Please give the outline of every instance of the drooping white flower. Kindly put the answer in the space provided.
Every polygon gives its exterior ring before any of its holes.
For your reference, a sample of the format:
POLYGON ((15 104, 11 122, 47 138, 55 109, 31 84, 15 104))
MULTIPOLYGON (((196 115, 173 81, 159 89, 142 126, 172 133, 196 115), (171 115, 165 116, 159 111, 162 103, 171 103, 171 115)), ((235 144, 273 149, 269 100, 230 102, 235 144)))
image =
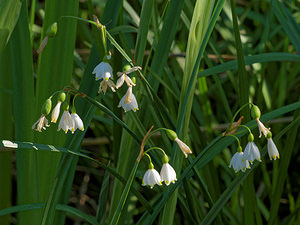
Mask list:
POLYGON ((167 185, 168 185, 172 182, 173 184, 177 180, 176 175, 176 173, 172 166, 168 163, 163 163, 163 164, 162 168, 160 172, 161 180, 167 185))
POLYGON ((77 113, 73 113, 72 111, 71 116, 72 122, 73 124, 71 130, 73 134, 75 130, 76 132, 76 129, 78 129, 82 131, 84 131, 84 127, 83 123, 81 119, 78 115, 77 113))
POLYGON ((61 118, 60 122, 59 123, 58 130, 59 132, 61 128, 65 133, 67 133, 69 129, 70 130, 72 131, 74 129, 73 126, 73 122, 70 114, 68 110, 64 110, 64 111, 61 118))
POLYGON ((245 160, 244 157, 244 153, 242 152, 236 152, 232 158, 229 166, 230 168, 232 167, 236 173, 241 170, 244 172, 245 172, 248 167, 249 170, 250 166, 248 160, 245 160))
POLYGON ((261 158, 259 149, 258 148, 254 142, 248 142, 244 151, 244 159, 247 160, 252 164, 255 159, 259 161, 260 162, 261 162, 261 158))
POLYGON ((51 122, 56 123, 60 112, 60 108, 62 103, 61 101, 58 101, 56 105, 52 111, 51 120, 51 122))
POLYGON ((116 87, 117 89, 121 87, 123 85, 124 81, 125 81, 128 87, 137 85, 131 80, 131 78, 124 73, 122 73, 122 74, 118 80, 117 79, 116 87))
POLYGON ((42 114, 40 118, 33 124, 32 129, 33 129, 37 131, 41 132, 43 128, 45 131, 46 127, 49 127, 50 125, 49 126, 48 121, 45 114, 42 114), (36 123, 37 125, 36 129, 35 129, 36 123))
POLYGON ((177 137, 176 137, 174 141, 176 142, 181 150, 185 156, 186 159, 188 155, 186 154, 192 154, 192 152, 190 148, 182 141, 177 137))
POLYGON ((161 178, 159 174, 154 168, 153 164, 151 163, 153 167, 148 169, 144 175, 142 182, 143 187, 144 186, 149 185, 151 189, 153 188, 155 184, 159 185, 163 185, 162 184, 161 178))
POLYGON ((107 87, 110 87, 113 92, 115 92, 115 83, 114 85, 113 81, 109 80, 108 81, 104 80, 102 81, 101 82, 99 88, 99 92, 98 90, 99 94, 102 90, 104 94, 106 93, 107 89, 107 87))
POLYGON ((132 87, 133 86, 129 87, 126 93, 122 98, 119 103, 118 107, 123 107, 124 111, 126 112, 132 110, 135 112, 139 109, 138 106, 138 102, 137 104, 136 98, 132 92, 132 87))
POLYGON ((265 137, 266 137, 270 130, 270 128, 266 128, 262 122, 258 119, 256 119, 256 120, 258 124, 259 131, 260 133, 259 138, 261 138, 262 134, 263 133, 265 137))
POLYGON ((51 121, 52 122, 56 123, 60 112, 60 108, 63 101, 64 102, 66 98, 66 95, 62 90, 59 94, 58 92, 57 99, 57 103, 54 109, 52 110, 51 121))
POLYGON ((268 146, 267 145, 268 149, 268 152, 270 160, 274 159, 275 161, 277 158, 280 159, 279 152, 275 144, 272 139, 272 134, 270 131, 267 136, 268 146))
POLYGON ((94 69, 92 73, 95 74, 95 79, 98 80, 102 79, 106 81, 107 81, 111 78, 113 78, 113 75, 112 68, 108 62, 101 62, 101 63, 97 65, 94 69))

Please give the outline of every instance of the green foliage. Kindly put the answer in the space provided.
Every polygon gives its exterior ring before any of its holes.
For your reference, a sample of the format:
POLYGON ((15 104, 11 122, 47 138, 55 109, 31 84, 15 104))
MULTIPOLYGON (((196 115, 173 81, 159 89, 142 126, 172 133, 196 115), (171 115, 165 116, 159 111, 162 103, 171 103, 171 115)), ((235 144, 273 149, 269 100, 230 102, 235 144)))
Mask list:
POLYGON ((137 224, 141 225, 154 224, 172 225, 183 224, 299 224, 300 197, 298 168, 299 150, 300 101, 299 97, 300 79, 300 25, 299 2, 290 0, 285 1, 271 0, 256 1, 194 0, 94 1, 48 0, 44 2, 34 1, 0 0, 0 138, 0 224, 48 225, 77 224, 137 224), (150 168, 160 170, 163 162, 168 163, 176 170, 177 180, 169 185, 155 185, 153 189, 141 185, 144 174, 149 166, 149 160, 143 156, 143 150, 151 159, 150 168), (246 171, 236 173, 228 166, 234 153, 244 150, 248 141, 255 142, 260 151, 262 162, 254 161, 246 171), (82 119, 85 129, 66 133, 57 131, 63 109, 67 109, 82 119), (113 74, 109 80, 116 84, 120 77, 126 78, 122 87, 116 88, 95 80, 94 68, 104 59, 111 65, 113 74), (62 102, 57 124, 52 123, 40 132, 32 129, 32 125, 44 114, 47 121, 58 101, 62 102), (129 93, 127 87, 128 77, 133 81, 132 93, 136 98, 139 110, 126 112, 117 106, 131 100, 122 97, 129 93), (280 159, 269 161, 267 141, 271 137, 278 149, 280 159), (256 118, 260 120, 271 131, 259 140, 256 118), (192 153, 184 159, 178 137, 191 149, 192 153), (108 85, 105 93, 98 93, 99 85, 108 85), (155 131, 146 133, 153 124, 155 131), (141 69, 131 72, 129 68, 135 67, 141 69), (105 57, 111 51, 111 60, 105 57))

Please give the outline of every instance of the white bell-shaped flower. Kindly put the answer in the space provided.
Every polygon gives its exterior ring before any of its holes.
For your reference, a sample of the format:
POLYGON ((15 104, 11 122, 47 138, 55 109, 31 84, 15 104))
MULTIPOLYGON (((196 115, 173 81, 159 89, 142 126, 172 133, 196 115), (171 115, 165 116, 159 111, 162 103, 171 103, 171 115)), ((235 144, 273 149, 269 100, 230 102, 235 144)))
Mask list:
POLYGON ((161 178, 159 174, 154 168, 153 164, 151 163, 150 162, 149 168, 144 175, 142 182, 142 185, 145 186, 147 185, 150 186, 151 190, 153 188, 155 184, 160 185, 162 185, 161 178))
POLYGON ((83 123, 81 119, 76 112, 72 112, 71 115, 72 122, 73 124, 71 130, 73 134, 75 130, 76 132, 76 129, 78 129, 82 131, 84 131, 84 127, 83 123))
POLYGON ((250 166, 248 160, 245 160, 244 157, 244 153, 242 152, 236 152, 232 158, 229 166, 230 168, 232 167, 236 173, 241 170, 244 172, 245 172, 248 167, 249 170, 250 166))
POLYGON ((123 107, 124 111, 126 112, 132 110, 135 112, 139 109, 138 106, 138 104, 136 98, 132 92, 132 87, 133 86, 129 87, 126 93, 122 98, 119 103, 118 107, 123 107))
POLYGON ((274 159, 275 161, 277 158, 280 159, 279 152, 275 144, 272 139, 272 134, 270 131, 267 136, 267 138, 268 144, 267 142, 268 152, 270 160, 274 159))
POLYGON ((68 110, 64 110, 64 111, 61 118, 60 122, 59 123, 58 130, 59 132, 61 128, 65 133, 67 133, 69 129, 70 130, 72 131, 74 129, 73 126, 73 122, 70 114, 68 110))
POLYGON ((259 160, 257 161, 261 162, 261 158, 259 149, 258 148, 254 142, 248 142, 244 151, 244 159, 248 161, 252 164, 254 160, 259 160))
POLYGON ((60 110, 60 109, 62 102, 60 101, 58 101, 56 105, 52 111, 51 118, 51 122, 56 123, 59 116, 60 110))
POLYGON ((92 73, 95 74, 95 79, 98 80, 102 79, 106 81, 107 81, 111 78, 113 78, 113 73, 112 68, 108 62, 101 62, 101 63, 97 65, 94 69, 92 73))
POLYGON ((169 185, 171 183, 175 183, 176 179, 177 181, 176 173, 172 166, 168 163, 164 163, 160 172, 160 175, 163 182, 165 182, 166 185, 169 185))

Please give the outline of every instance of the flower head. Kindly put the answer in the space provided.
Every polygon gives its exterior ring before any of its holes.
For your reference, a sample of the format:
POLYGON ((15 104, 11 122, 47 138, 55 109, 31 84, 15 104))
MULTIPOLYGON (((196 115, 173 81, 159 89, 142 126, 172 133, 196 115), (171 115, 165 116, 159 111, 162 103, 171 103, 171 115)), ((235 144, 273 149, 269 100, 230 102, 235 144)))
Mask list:
POLYGON ((123 85, 124 81, 125 81, 128 87, 137 85, 131 80, 131 78, 124 73, 122 73, 116 84, 116 88, 118 89, 119 88, 123 85))
POLYGON ((104 80, 102 81, 101 82, 99 88, 99 92, 98 90, 99 94, 102 90, 104 94, 106 93, 107 89, 107 87, 110 87, 113 92, 115 92, 115 83, 114 85, 113 81, 109 80, 108 81, 104 80))
POLYGON ((143 187, 144 186, 149 185, 151 189, 153 188, 155 184, 160 185, 162 185, 161 178, 159 174, 154 168, 153 164, 151 163, 150 162, 149 168, 144 175, 142 182, 143 187))
POLYGON ((72 126, 71 130, 73 134, 75 130, 76 132, 76 129, 78 129, 82 131, 84 131, 84 127, 83 123, 81 119, 76 112, 72 112, 71 115, 72 122, 72 126))
POLYGON ((122 108, 126 111, 125 112, 132 110, 135 112, 139 109, 138 106, 136 99, 136 98, 132 92, 132 87, 133 86, 129 87, 126 93, 122 98, 119 103, 118 107, 124 107, 122 108))
POLYGON ((113 78, 113 75, 112 68, 108 62, 101 62, 101 63, 97 65, 94 69, 92 73, 95 74, 95 79, 98 80, 102 79, 106 81, 107 81, 111 78, 113 78))
POLYGON ((258 148, 254 142, 254 137, 252 133, 250 133, 248 137, 248 141, 249 141, 244 151, 244 159, 249 161, 252 164, 255 159, 261 162, 260 152, 258 148))
POLYGON ((185 156, 186 159, 188 155, 186 154, 192 154, 192 152, 190 148, 182 141, 178 138, 177 137, 174 141, 177 143, 179 147, 182 151, 185 156))
POLYGON ((33 124, 32 129, 33 129, 40 132, 43 131, 40 129, 47 129, 45 128, 50 126, 49 124, 48 126, 48 121, 46 117, 50 112, 51 110, 52 104, 51 97, 44 102, 44 103, 41 110, 41 117, 33 124), (36 129, 35 128, 35 127, 37 123, 37 127, 36 129))
POLYGON ((244 153, 242 152, 236 152, 232 158, 229 166, 230 168, 232 167, 236 173, 241 170, 244 172, 245 172, 248 167, 249 170, 250 166, 248 160, 245 160, 244 157, 244 153))
POLYGON ((263 133, 265 137, 266 137, 270 130, 270 128, 266 128, 262 122, 258 119, 256 119, 257 123, 258 123, 259 131, 260 133, 259 138, 261 138, 262 134, 263 133))
POLYGON ((272 139, 272 134, 270 131, 267 136, 268 146, 267 144, 268 150, 268 152, 270 160, 272 160, 272 159, 276 160, 277 158, 280 159, 279 152, 275 144, 272 139))
POLYGON ((59 132, 61 128, 66 134, 70 129, 73 133, 74 128, 73 127, 73 121, 70 114, 68 110, 64 110, 64 111, 61 118, 60 122, 59 123, 58 130, 59 132))
POLYGON ((42 114, 40 118, 33 124, 32 129, 35 129, 36 131, 37 131, 41 132, 42 130, 40 129, 44 129, 45 131, 46 127, 49 127, 50 125, 49 126, 48 121, 45 114, 42 114), (37 124, 37 125, 36 129, 35 128, 36 124, 37 124))
POLYGON ((172 166, 168 163, 164 163, 160 172, 160 175, 163 182, 165 182, 166 185, 168 185, 172 182, 173 184, 177 180, 176 173, 172 166))
POLYGON ((51 122, 56 123, 60 112, 60 107, 62 102, 60 101, 58 101, 56 105, 52 111, 51 120, 51 122))

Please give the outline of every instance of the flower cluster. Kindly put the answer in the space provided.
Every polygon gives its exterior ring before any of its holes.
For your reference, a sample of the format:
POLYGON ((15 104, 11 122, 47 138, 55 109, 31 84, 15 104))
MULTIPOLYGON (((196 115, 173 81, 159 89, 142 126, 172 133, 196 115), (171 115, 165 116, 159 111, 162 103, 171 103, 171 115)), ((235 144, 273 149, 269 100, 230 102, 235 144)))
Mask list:
MULTIPOLYGON (((245 126, 249 131, 248 139, 248 143, 245 148, 244 152, 242 152, 242 148, 239 144, 238 150, 233 156, 230 163, 229 167, 234 169, 235 172, 241 171, 245 172, 247 170, 245 169, 250 169, 250 164, 253 164, 254 160, 261 162, 261 158, 259 149, 258 148, 254 142, 254 137, 250 130, 250 129, 245 126)), ((261 138, 262 134, 267 138, 267 142, 268 152, 270 160, 274 159, 275 160, 280 158, 278 150, 272 139, 272 133, 270 132, 270 128, 266 128, 263 123, 259 120, 261 114, 259 108, 255 105, 253 105, 251 112, 252 117, 257 121, 258 126, 261 138)), ((233 134, 228 136, 233 136, 236 138, 233 134)))
POLYGON ((103 91, 104 95, 106 93, 107 87, 111 87, 109 88, 114 92, 121 87, 124 83, 124 82, 127 84, 128 88, 126 93, 121 99, 119 103, 118 107, 123 107, 124 111, 126 112, 132 110, 135 112, 139 109, 137 101, 135 96, 132 91, 132 88, 136 85, 135 83, 135 79, 133 80, 127 75, 138 70, 141 70, 141 67, 134 67, 132 68, 128 65, 124 67, 124 72, 117 72, 117 76, 119 77, 116 84, 112 81, 113 77, 113 73, 112 68, 108 62, 109 58, 110 60, 110 55, 105 57, 104 56, 103 62, 102 62, 95 67, 93 71, 93 74, 95 74, 95 79, 98 80, 103 79, 100 84, 99 88, 99 92, 103 91))
MULTIPOLYGON (((51 122, 56 123, 58 119, 60 112, 60 108, 62 107, 64 111, 61 117, 58 127, 58 131, 63 130, 66 134, 69 130, 73 133, 72 134, 78 129, 82 131, 84 131, 84 127, 83 123, 81 119, 76 112, 76 111, 74 103, 75 96, 73 100, 73 105, 71 114, 70 115, 69 109, 69 105, 65 100, 67 95, 63 92, 59 92, 57 96, 57 103, 53 110, 52 111, 51 118, 51 122)), ((32 129, 36 129, 35 130, 40 132, 47 127, 49 127, 48 121, 46 117, 50 112, 52 107, 52 96, 46 100, 42 107, 42 114, 38 121, 32 126, 32 129)))
POLYGON ((142 184, 144 186, 148 185, 151 189, 153 188, 155 184, 160 185, 164 182, 167 186, 171 183, 175 183, 176 179, 177 181, 176 174, 176 173, 172 166, 168 163, 169 160, 167 155, 165 154, 164 153, 163 160, 163 165, 159 174, 154 168, 154 166, 150 160, 149 168, 146 172, 143 177, 142 184))

